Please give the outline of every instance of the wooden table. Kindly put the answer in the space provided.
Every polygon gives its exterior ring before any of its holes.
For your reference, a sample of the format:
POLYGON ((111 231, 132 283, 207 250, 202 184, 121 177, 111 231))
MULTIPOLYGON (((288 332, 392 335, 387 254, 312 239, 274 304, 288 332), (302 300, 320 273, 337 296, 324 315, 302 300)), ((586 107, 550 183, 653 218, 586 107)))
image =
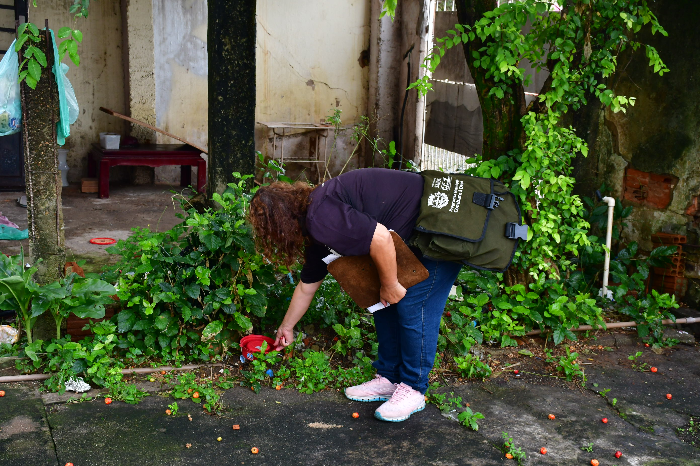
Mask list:
POLYGON ((197 181, 197 192, 204 192, 206 180, 206 162, 201 156, 199 150, 187 145, 169 144, 152 144, 121 148, 117 150, 105 150, 98 144, 93 144, 88 156, 88 176, 98 178, 98 198, 109 198, 109 167, 120 165, 131 166, 147 166, 154 167, 176 165, 181 165, 181 180, 180 185, 185 187, 191 185, 191 166, 198 166, 197 181))

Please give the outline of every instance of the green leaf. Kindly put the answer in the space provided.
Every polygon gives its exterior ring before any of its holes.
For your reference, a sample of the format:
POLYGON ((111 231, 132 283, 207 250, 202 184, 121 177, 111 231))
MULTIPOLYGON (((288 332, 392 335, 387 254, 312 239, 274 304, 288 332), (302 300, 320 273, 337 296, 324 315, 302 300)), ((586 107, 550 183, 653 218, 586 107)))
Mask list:
POLYGON ((37 36, 39 35, 39 30, 36 25, 35 25, 32 23, 27 23, 27 26, 30 31, 32 35, 37 36))
POLYGON ((193 299, 197 299, 199 297, 201 288, 199 284, 195 283, 191 283, 186 286, 185 287, 185 291, 188 296, 193 299))
POLYGON ((28 69, 30 77, 34 79, 37 83, 40 80, 41 76, 41 68, 39 64, 36 60, 32 58, 32 59, 29 60, 28 65, 28 69))
POLYGON ((80 58, 77 53, 71 53, 70 51, 68 52, 70 60, 77 66, 81 65, 80 64, 80 58))
POLYGON ((559 326, 554 330, 553 334, 553 338, 555 345, 559 345, 565 338, 566 336, 566 330, 563 326, 559 326))
POLYGON ((220 320, 216 320, 208 324, 204 329, 202 333, 202 341, 206 341, 211 339, 220 333, 223 328, 224 322, 220 320))
POLYGON ((73 38, 79 42, 82 42, 83 36, 82 32, 79 30, 73 30, 72 33, 73 38))
POLYGON ((99 304, 100 305, 88 305, 78 306, 71 309, 71 312, 79 318, 84 319, 90 318, 95 319, 99 319, 104 318, 105 314, 105 309, 103 305, 99 304))
POLYGON ((164 330, 168 325, 170 320, 170 316, 166 313, 162 313, 156 317, 154 325, 158 330, 164 330))
POLYGON ((45 55, 44 52, 37 48, 36 49, 34 53, 34 56, 39 63, 45 68, 47 67, 47 60, 45 55))
POLYGON ((59 36, 57 37, 62 39, 65 38, 69 36, 71 32, 71 28, 67 27, 64 27, 60 28, 57 35, 59 36))

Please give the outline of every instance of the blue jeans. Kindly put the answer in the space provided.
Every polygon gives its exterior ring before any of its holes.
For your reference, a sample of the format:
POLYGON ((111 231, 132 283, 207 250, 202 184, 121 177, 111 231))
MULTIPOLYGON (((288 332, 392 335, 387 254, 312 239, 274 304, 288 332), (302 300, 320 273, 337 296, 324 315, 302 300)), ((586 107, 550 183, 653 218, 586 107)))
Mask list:
POLYGON ((428 375, 432 369, 435 357, 441 317, 450 291, 461 269, 461 264, 445 261, 435 261, 424 258, 420 260, 430 273, 428 278, 408 289, 404 298, 398 303, 373 313, 378 342, 378 358, 373 364, 379 374, 394 383, 403 383, 424 394, 428 387, 428 375))

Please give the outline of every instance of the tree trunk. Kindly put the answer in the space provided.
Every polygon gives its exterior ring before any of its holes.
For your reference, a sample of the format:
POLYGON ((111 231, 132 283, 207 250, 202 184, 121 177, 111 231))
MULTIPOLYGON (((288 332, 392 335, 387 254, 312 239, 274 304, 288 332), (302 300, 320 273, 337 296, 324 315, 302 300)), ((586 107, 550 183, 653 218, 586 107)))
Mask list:
POLYGON ((208 34, 207 39, 209 76, 208 80, 209 92, 208 130, 209 148, 207 193, 210 197, 215 192, 222 193, 234 179, 231 173, 254 174, 255 164, 254 127, 255 122, 256 84, 256 2, 248 0, 208 0, 208 34))
MULTIPOLYGON (((511 86, 512 100, 507 95, 502 99, 488 93, 497 84, 491 79, 486 77, 486 71, 473 65, 475 60, 472 52, 477 51, 485 45, 477 36, 474 41, 470 41, 463 45, 464 55, 475 84, 481 107, 483 122, 483 146, 482 155, 485 160, 495 159, 511 150, 522 147, 524 140, 524 132, 520 121, 526 110, 524 90, 522 84, 515 84, 511 86)), ((472 26, 481 18, 485 12, 493 10, 497 7, 497 0, 457 0, 456 7, 460 24, 472 26)))
MULTIPOLYGON (((57 156, 56 125, 59 110, 57 85, 51 68, 53 64, 53 47, 42 30, 40 42, 35 45, 45 53, 49 66, 42 70, 42 76, 35 89, 30 89, 24 81, 21 86, 22 98, 27 206, 29 233, 29 262, 37 265, 38 269, 35 278, 38 283, 43 284, 54 282, 62 277, 65 260, 65 241, 63 223, 61 193, 62 185, 57 156)), ((34 333, 35 339, 49 340, 55 336, 55 324, 50 314, 46 313, 36 321, 34 333)))

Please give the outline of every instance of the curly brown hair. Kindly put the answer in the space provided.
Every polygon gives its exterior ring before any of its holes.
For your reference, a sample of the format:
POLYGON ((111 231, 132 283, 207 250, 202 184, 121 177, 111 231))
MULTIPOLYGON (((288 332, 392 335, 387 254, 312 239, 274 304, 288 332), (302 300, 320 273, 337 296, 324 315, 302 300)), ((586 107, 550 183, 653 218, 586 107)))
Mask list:
POLYGON ((314 188, 303 182, 297 182, 293 184, 281 182, 275 182, 270 185, 260 187, 251 201, 248 218, 254 229, 257 246, 264 256, 271 261, 289 266, 303 257, 304 248, 308 242, 308 238, 304 234, 302 227, 310 200, 309 195, 314 188))

